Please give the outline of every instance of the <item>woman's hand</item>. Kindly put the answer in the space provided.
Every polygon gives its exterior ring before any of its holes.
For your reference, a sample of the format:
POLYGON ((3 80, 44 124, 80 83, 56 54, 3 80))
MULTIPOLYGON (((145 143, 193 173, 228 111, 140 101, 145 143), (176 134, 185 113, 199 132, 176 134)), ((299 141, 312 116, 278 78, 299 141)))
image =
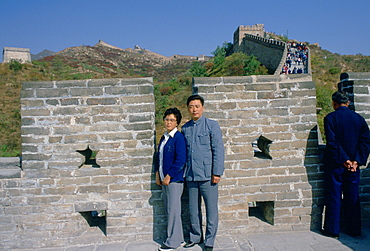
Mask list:
POLYGON ((162 181, 161 183, 159 173, 157 170, 156 175, 156 184, 160 186, 162 185, 162 181))

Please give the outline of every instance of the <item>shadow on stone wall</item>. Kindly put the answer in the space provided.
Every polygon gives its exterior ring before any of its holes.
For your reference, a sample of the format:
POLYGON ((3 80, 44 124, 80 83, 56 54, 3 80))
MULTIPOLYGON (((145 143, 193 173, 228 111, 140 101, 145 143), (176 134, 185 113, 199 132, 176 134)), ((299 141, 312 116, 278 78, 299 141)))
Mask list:
POLYGON ((152 166, 150 184, 151 196, 149 199, 149 203, 152 207, 153 217, 153 229, 152 231, 153 235, 152 239, 161 245, 161 241, 165 238, 166 231, 165 227, 166 221, 165 214, 162 197, 162 192, 161 187, 156 184, 155 182, 156 178, 154 169, 155 165, 154 165, 157 156, 156 151, 153 155, 153 162, 152 166))
POLYGON ((322 224, 323 200, 324 196, 323 192, 323 174, 321 166, 320 155, 320 151, 318 143, 318 139, 317 126, 314 126, 310 131, 307 139, 306 150, 305 156, 304 165, 306 169, 308 183, 311 187, 305 191, 312 193, 310 197, 308 193, 304 198, 311 198, 311 201, 307 201, 303 203, 311 203, 311 210, 310 217, 311 215, 310 230, 315 231, 321 229, 322 224))

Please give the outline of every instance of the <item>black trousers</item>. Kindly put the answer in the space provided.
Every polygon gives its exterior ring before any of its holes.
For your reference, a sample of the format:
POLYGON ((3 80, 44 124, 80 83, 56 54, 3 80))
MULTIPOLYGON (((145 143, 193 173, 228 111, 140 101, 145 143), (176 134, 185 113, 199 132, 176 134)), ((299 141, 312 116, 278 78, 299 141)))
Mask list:
POLYGON ((325 176, 325 203, 326 207, 324 225, 325 230, 334 234, 340 234, 341 208, 343 209, 343 214, 342 216, 344 224, 344 229, 347 234, 353 236, 357 236, 361 235, 361 207, 359 197, 360 169, 355 172, 351 172, 341 167, 337 168, 326 168, 324 172, 325 176))

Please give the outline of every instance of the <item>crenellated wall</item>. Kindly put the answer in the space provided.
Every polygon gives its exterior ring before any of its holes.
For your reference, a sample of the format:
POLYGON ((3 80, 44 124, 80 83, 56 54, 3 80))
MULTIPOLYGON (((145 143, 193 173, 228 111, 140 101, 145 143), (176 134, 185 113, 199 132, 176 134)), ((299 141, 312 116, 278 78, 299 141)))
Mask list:
POLYGON ((270 73, 275 75, 280 74, 282 66, 283 66, 286 60, 287 51, 287 47, 284 42, 270 39, 267 39, 262 37, 249 34, 245 34, 243 39, 240 44, 234 44, 233 51, 236 52, 241 52, 250 55, 256 56, 259 61, 268 69, 270 73))
MULTIPOLYGON (((24 83, 21 96, 22 136, 22 162, 17 158, 1 159, 0 167, 0 249, 8 250, 18 248, 35 249, 43 247, 63 247, 125 241, 161 240, 165 234, 165 217, 160 187, 155 184, 152 163, 155 145, 153 78, 133 78, 129 79, 114 79, 28 82, 24 83)), ((205 116, 217 120, 221 126, 226 153, 225 170, 219 189, 220 234, 245 234, 259 232, 320 229, 323 209, 323 184, 317 127, 315 84, 309 74, 204 78, 193 78, 193 90, 205 97, 205 116)), ((370 122, 370 73, 349 73, 349 81, 353 81, 356 110, 370 122)), ((362 168, 361 194, 364 225, 368 225, 370 218, 370 181, 369 169, 362 168)), ((188 223, 187 195, 185 191, 183 198, 184 235, 188 237, 188 223)))
POLYGON ((0 249, 50 247, 97 243, 158 238, 163 235, 164 213, 160 197, 160 190, 153 184, 152 163, 155 140, 153 79, 149 78, 133 78, 131 79, 114 79, 29 82, 23 83, 21 95, 22 137, 22 157, 21 168, 16 172, 17 158, 7 159, 0 169, 0 249), (11 171, 7 173, 6 164, 11 171))
MULTIPOLYGON (((370 72, 349 72, 347 81, 352 82, 355 111, 364 117, 370 127, 370 72)), ((362 220, 364 225, 370 226, 370 159, 369 157, 367 167, 361 167, 361 173, 360 198, 362 206, 362 220)))
POLYGON ((299 230, 317 228, 321 225, 322 193, 322 182, 318 148, 316 109, 316 97, 315 84, 312 80, 310 75, 300 74, 293 77, 285 75, 206 78, 194 78, 194 91, 205 97, 205 116, 217 120, 223 132, 226 156, 225 174, 220 184, 220 231, 237 232, 247 232, 299 230), (262 147, 258 148, 258 138, 260 138, 262 147))
POLYGON ((245 35, 248 34, 256 36, 263 37, 263 39, 266 35, 265 29, 264 28, 264 24, 256 24, 254 25, 242 25, 238 26, 238 27, 234 33, 233 41, 234 45, 240 45, 245 35))

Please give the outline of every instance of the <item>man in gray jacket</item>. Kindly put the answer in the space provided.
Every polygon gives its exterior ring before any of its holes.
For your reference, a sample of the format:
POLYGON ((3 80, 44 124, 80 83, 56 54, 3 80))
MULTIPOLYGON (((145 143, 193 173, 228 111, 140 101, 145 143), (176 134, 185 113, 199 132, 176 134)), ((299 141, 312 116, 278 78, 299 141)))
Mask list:
POLYGON ((202 116, 204 109, 204 98, 198 95, 191 95, 187 101, 187 105, 189 113, 192 119, 182 126, 182 133, 185 135, 187 143, 187 157, 185 173, 185 178, 189 194, 189 206, 191 226, 190 235, 190 242, 185 245, 186 248, 195 246, 203 241, 202 225, 201 196, 205 203, 207 224, 204 242, 205 246, 205 250, 213 250, 215 240, 218 226, 218 184, 223 173, 224 169, 224 147, 222 137, 222 132, 219 125, 216 121, 206 118, 202 116))

